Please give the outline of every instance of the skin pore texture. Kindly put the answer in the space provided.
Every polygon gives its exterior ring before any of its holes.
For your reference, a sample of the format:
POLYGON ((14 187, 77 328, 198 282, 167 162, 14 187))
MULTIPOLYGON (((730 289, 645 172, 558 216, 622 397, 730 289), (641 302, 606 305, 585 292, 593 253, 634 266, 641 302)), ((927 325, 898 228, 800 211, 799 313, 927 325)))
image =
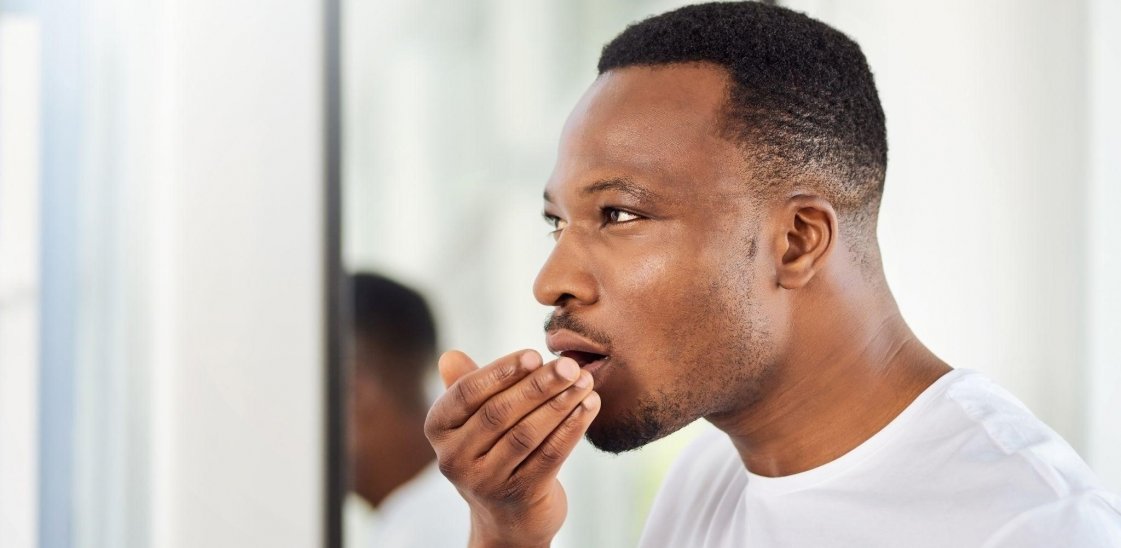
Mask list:
POLYGON ((616 452, 634 449, 703 417, 730 436, 748 470, 763 476, 782 476, 809 470, 843 455, 876 433, 950 368, 919 343, 904 322, 884 279, 872 223, 863 227, 838 220, 861 217, 836 211, 810 173, 783 182, 766 181, 743 148, 722 130, 730 83, 724 69, 703 62, 615 68, 600 75, 572 112, 561 136, 556 166, 546 186, 544 213, 554 228, 555 246, 533 285, 536 300, 554 310, 546 326, 549 349, 565 357, 546 363, 533 351, 518 351, 481 368, 467 355, 453 351, 440 358, 441 373, 449 389, 431 409, 424 427, 442 470, 469 503, 472 513, 472 546, 547 546, 565 519, 567 500, 556 474, 583 434, 600 449, 616 452))

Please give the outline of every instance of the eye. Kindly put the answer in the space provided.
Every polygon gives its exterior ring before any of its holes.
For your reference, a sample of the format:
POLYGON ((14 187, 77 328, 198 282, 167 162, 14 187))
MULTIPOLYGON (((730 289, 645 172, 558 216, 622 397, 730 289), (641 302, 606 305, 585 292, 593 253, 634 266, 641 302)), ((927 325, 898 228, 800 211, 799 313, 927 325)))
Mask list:
POLYGON ((555 239, 559 237, 560 232, 567 226, 567 222, 554 215, 546 213, 543 216, 545 220, 550 226, 552 229, 549 234, 551 236, 555 239))
POLYGON ((606 207, 602 209, 606 223, 619 224, 641 219, 639 215, 619 209, 610 207, 606 207))

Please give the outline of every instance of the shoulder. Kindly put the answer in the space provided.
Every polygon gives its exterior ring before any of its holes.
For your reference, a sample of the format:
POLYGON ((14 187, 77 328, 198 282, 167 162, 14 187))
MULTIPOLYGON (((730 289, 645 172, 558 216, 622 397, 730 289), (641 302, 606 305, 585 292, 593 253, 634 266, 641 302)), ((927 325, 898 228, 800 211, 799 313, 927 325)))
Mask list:
POLYGON ((983 375, 971 372, 963 372, 959 379, 946 389, 946 400, 952 412, 958 414, 957 420, 965 425, 959 432, 956 441, 962 465, 982 467, 1015 485, 1038 488, 1044 501, 1052 501, 1100 488, 1099 480, 1073 448, 1057 433, 1030 412, 1026 406, 1010 393, 983 375))
POLYGON ((1032 414, 1030 410, 1012 394, 984 376, 974 372, 958 372, 956 378, 947 387, 939 405, 931 409, 932 419, 937 425, 927 429, 935 434, 921 441, 919 451, 937 462, 938 472, 930 475, 944 485, 957 485, 948 500, 953 500, 958 512, 968 513, 976 518, 987 515, 992 532, 988 546, 1045 546, 1053 539, 1057 545, 1121 545, 1121 503, 1116 495, 1109 493, 1086 463, 1061 436, 1032 414))
POLYGON ((1036 546, 1121 547, 1121 497, 1102 491, 1089 491, 1075 495, 1064 497, 1021 513, 992 535, 984 546, 990 548, 1036 546))

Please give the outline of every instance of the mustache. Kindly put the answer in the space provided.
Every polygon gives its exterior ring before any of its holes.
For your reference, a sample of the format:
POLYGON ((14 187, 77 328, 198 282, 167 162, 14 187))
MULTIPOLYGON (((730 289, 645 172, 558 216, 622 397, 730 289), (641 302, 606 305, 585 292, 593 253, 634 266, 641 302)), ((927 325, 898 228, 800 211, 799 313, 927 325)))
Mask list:
POLYGON ((546 333, 562 329, 568 330, 609 348, 611 347, 611 340, 606 334, 585 324, 570 313, 551 313, 547 318, 543 326, 546 333))

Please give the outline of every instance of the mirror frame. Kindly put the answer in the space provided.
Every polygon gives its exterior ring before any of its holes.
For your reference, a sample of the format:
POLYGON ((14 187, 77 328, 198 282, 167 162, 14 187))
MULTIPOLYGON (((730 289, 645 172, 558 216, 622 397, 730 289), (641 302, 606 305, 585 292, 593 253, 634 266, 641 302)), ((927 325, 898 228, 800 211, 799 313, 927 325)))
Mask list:
POLYGON ((345 344, 343 327, 346 304, 345 278, 341 253, 342 220, 341 199, 341 43, 342 39, 340 30, 341 0, 325 0, 323 7, 323 104, 324 112, 323 145, 324 194, 323 211, 323 319, 324 324, 323 427, 323 492, 322 535, 324 548, 343 548, 343 504, 347 487, 345 457, 345 407, 344 403, 346 375, 343 362, 345 344))

